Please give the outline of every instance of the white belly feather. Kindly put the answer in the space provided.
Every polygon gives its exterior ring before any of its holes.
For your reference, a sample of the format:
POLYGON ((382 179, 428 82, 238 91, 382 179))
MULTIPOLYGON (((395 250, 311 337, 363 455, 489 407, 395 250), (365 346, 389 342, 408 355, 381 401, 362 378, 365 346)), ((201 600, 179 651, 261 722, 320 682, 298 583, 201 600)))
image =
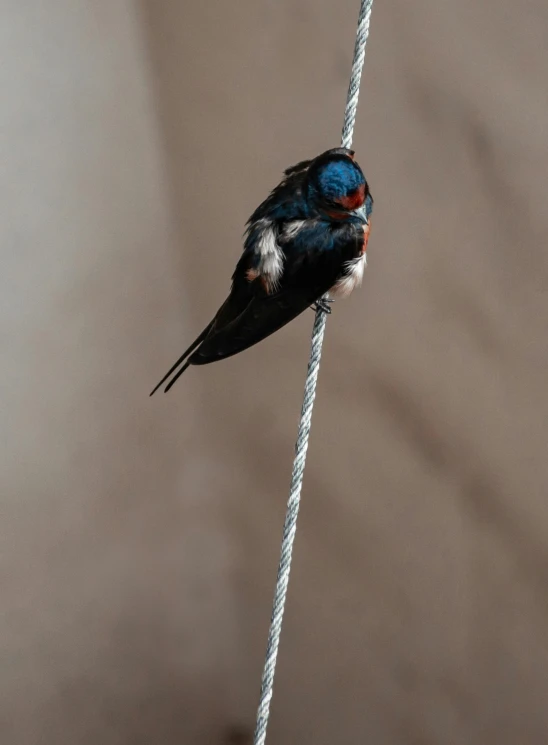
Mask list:
POLYGON ((343 275, 329 291, 329 296, 340 298, 345 298, 349 296, 355 288, 361 285, 367 261, 365 252, 362 255, 345 263, 343 275))

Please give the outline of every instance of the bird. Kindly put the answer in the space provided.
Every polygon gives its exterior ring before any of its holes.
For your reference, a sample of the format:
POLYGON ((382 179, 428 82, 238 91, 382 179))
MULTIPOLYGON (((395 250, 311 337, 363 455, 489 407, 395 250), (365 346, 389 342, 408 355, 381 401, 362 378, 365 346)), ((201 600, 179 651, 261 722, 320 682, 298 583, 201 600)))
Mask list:
POLYGON ((331 148, 312 159, 302 161, 284 171, 283 179, 253 213, 246 224, 243 251, 234 271, 229 295, 209 324, 179 358, 153 390, 151 396, 172 376, 164 391, 168 391, 190 365, 203 365, 218 361, 239 353, 264 339, 287 324, 309 307, 327 313, 331 312, 330 304, 337 298, 347 297, 361 283, 366 263, 366 251, 369 237, 373 202, 368 183, 350 148, 331 148))

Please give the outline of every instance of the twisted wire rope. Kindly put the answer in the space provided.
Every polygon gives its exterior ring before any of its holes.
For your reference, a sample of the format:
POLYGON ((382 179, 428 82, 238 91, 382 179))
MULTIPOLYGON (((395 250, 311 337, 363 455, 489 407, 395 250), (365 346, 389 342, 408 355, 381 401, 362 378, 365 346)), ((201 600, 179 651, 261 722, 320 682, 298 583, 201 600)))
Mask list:
MULTIPOLYGON (((295 454, 281 546, 281 553, 277 576, 270 627, 269 631, 253 745, 264 745, 266 737, 276 664, 291 565, 298 513, 315 396, 327 315, 319 307, 316 312, 312 334, 311 349, 307 372, 302 409, 295 449, 295 454)), ((341 141, 341 147, 351 148, 356 116, 362 71, 365 57, 365 49, 368 36, 373 0, 361 0, 352 67, 345 110, 341 141)))

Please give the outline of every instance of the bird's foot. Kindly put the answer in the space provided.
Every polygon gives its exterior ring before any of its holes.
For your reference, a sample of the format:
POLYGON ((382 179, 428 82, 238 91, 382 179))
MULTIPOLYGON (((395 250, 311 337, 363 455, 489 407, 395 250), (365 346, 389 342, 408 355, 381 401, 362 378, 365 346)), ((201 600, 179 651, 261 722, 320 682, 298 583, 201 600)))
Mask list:
POLYGON ((330 304, 334 302, 331 298, 322 298, 314 302, 316 303, 310 307, 316 312, 320 310, 327 314, 331 314, 332 310, 330 304))

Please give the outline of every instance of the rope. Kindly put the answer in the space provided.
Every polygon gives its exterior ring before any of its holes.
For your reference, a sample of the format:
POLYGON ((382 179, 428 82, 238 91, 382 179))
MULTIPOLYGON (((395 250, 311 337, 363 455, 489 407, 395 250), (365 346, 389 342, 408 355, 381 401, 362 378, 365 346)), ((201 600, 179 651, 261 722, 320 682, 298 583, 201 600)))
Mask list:
MULTIPOLYGON (((280 637, 290 572, 293 546, 300 503, 300 499, 314 403, 327 315, 321 309, 317 309, 312 334, 311 349, 306 378, 303 403, 297 437, 289 497, 283 531, 280 557, 264 666, 254 739, 254 745, 264 745, 265 741, 280 637)), ((345 111, 341 142, 342 147, 351 148, 359 94, 361 77, 370 22, 373 0, 361 0, 352 68, 345 111)))

